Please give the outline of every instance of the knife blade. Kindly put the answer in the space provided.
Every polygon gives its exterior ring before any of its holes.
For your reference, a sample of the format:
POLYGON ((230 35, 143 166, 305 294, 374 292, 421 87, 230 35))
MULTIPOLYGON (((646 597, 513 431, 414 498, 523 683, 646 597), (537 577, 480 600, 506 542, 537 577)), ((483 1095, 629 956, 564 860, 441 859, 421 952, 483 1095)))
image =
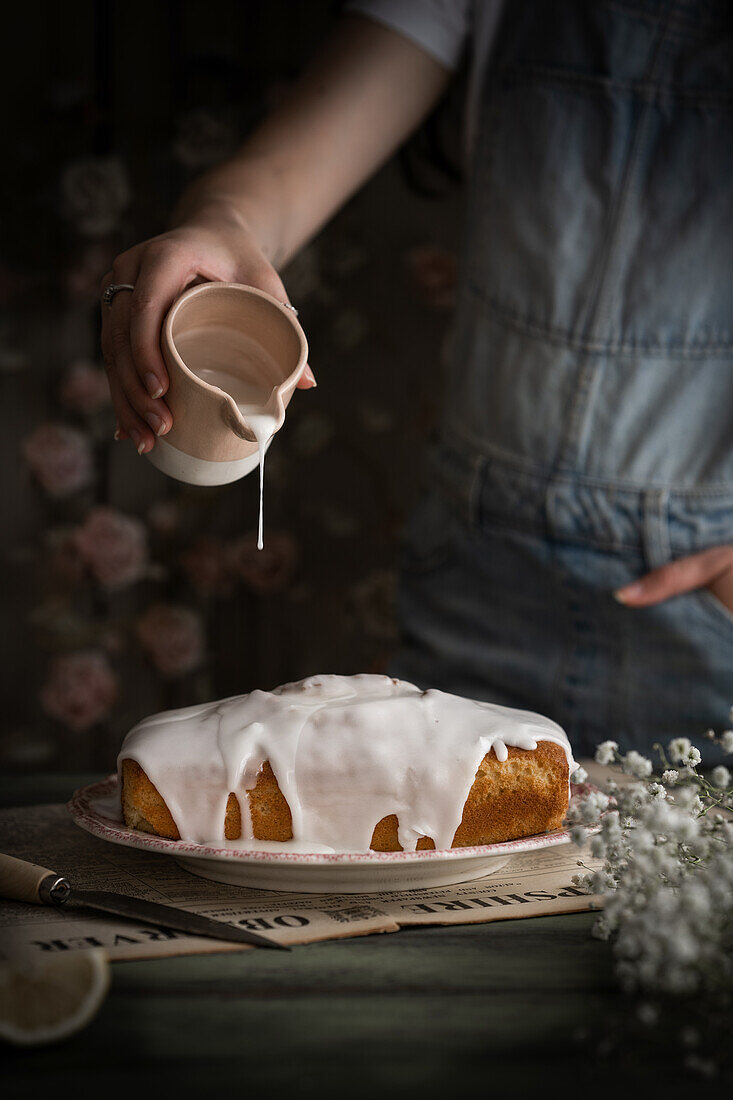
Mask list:
POLYGON ((53 904, 58 908, 75 907, 86 907, 195 935, 199 935, 234 942, 254 944, 265 947, 289 950, 286 946, 256 933, 205 916, 147 900, 110 892, 81 890, 70 887, 66 897, 58 899, 51 895, 53 904))
POLYGON ((186 933, 228 941, 290 951, 288 946, 260 934, 224 922, 159 903, 111 892, 82 890, 72 887, 68 880, 52 871, 5 854, 0 853, 0 896, 36 904, 47 904, 63 910, 66 906, 86 907, 186 933))

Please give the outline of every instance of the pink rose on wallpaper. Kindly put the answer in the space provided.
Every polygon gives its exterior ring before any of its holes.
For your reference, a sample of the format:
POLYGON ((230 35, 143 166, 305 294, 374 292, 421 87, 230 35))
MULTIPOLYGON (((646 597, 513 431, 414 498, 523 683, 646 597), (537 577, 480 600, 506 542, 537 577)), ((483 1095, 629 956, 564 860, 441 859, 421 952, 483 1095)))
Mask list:
POLYGON ((140 643, 152 660, 154 665, 164 676, 172 678, 191 672, 202 664, 205 652, 203 623, 200 617, 189 608, 179 605, 158 603, 151 606, 137 622, 137 632, 140 643))
POLYGON ((222 596, 231 593, 234 587, 234 577, 231 565, 231 555, 221 540, 203 536, 181 555, 181 565, 190 582, 201 596, 222 596))
POLYGON ((61 178, 61 201, 63 214, 71 221, 78 232, 88 237, 102 237, 110 233, 119 223, 122 215, 130 203, 132 196, 127 170, 120 158, 115 156, 87 156, 66 165, 61 178))
POLYGON ((94 472, 92 451, 86 435, 62 423, 47 423, 39 426, 25 440, 22 446, 24 457, 31 471, 44 490, 52 497, 61 498, 87 487, 92 483, 94 472))
POLYGON ((72 411, 86 415, 92 415, 111 403, 111 397, 106 372, 92 363, 84 360, 78 360, 71 363, 64 374, 59 387, 59 399, 64 406, 72 411))
POLYGON ((264 594, 281 590, 289 584, 295 572, 299 556, 297 544, 290 532, 266 530, 264 540, 264 549, 257 550, 257 540, 254 533, 246 535, 230 544, 229 553, 233 568, 239 576, 251 589, 264 594))
POLYGON ((81 651, 57 657, 52 661, 48 676, 41 690, 40 700, 44 712, 56 719, 75 732, 83 732, 108 716, 118 696, 118 680, 104 653, 97 651, 81 651))
POLYGON ((174 500, 161 500, 152 504, 146 513, 149 526, 155 533, 164 537, 168 537, 176 533, 180 527, 182 521, 181 506, 174 500))
POLYGON ((237 133, 231 119, 205 108, 198 108, 190 111, 179 119, 177 137, 173 144, 174 155, 186 168, 199 169, 215 164, 223 159, 237 146, 237 133))
POLYGON ((123 514, 109 507, 99 506, 90 510, 82 527, 75 532, 75 543, 83 560, 97 581, 109 590, 125 588, 137 582, 145 575, 148 563, 147 536, 146 528, 140 520, 123 514))
POLYGON ((406 261, 414 283, 427 304, 436 309, 448 309, 454 305, 457 276, 457 260, 454 254, 439 246, 428 244, 413 248, 407 255, 406 261))

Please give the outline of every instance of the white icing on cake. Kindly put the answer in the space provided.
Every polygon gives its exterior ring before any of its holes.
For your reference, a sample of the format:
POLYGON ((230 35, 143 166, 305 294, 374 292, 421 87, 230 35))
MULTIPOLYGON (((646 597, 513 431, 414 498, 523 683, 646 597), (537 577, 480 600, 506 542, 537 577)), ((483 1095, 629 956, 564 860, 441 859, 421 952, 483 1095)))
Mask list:
POLYGON ((481 760, 493 749, 499 762, 507 759, 507 747, 534 750, 540 740, 562 745, 572 773, 574 764, 568 739, 557 723, 534 713, 467 699, 436 690, 421 691, 414 685, 382 675, 325 675, 208 704, 162 713, 142 721, 127 734, 117 761, 136 760, 167 804, 182 840, 194 843, 224 843, 224 822, 229 792, 238 794, 242 811, 242 839, 227 843, 254 846, 245 791, 254 787, 262 764, 268 760, 292 814, 293 850, 368 851, 375 824, 387 815, 397 814, 399 842, 406 851, 415 850, 419 837, 432 837, 438 849, 450 847, 481 760))

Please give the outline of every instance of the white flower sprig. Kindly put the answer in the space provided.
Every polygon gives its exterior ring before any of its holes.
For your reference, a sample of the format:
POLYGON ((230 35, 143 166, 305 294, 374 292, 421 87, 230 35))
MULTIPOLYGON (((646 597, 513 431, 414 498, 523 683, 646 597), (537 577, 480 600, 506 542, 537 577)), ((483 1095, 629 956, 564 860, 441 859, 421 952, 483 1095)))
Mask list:
MULTIPOLYGON (((616 742, 607 741, 597 746, 596 762, 617 765, 629 780, 608 784, 608 796, 592 791, 571 803, 567 819, 573 841, 579 844, 589 841, 591 854, 602 862, 601 868, 574 876, 574 883, 602 897, 603 909, 593 930, 596 937, 613 940, 617 975, 624 990, 649 996, 684 995, 729 996, 733 979, 731 948, 733 936, 733 821, 720 811, 733 808, 733 789, 730 769, 719 764, 707 777, 698 772, 702 754, 687 738, 674 738, 665 749, 656 744, 662 773, 655 777, 652 762, 634 750, 621 754, 616 742)), ((711 730, 704 736, 733 754, 733 729, 717 737, 711 730)))

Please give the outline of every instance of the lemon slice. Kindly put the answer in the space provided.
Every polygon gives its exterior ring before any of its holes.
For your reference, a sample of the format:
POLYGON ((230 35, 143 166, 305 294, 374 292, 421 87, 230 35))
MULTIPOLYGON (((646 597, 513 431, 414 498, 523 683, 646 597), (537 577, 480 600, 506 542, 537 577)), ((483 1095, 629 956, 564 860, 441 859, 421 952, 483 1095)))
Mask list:
POLYGON ((0 1038, 24 1046, 45 1044, 60 1040, 80 1030, 93 1018, 105 997, 110 984, 110 969, 105 952, 100 948, 71 952, 28 961, 27 965, 0 963, 0 1038))

